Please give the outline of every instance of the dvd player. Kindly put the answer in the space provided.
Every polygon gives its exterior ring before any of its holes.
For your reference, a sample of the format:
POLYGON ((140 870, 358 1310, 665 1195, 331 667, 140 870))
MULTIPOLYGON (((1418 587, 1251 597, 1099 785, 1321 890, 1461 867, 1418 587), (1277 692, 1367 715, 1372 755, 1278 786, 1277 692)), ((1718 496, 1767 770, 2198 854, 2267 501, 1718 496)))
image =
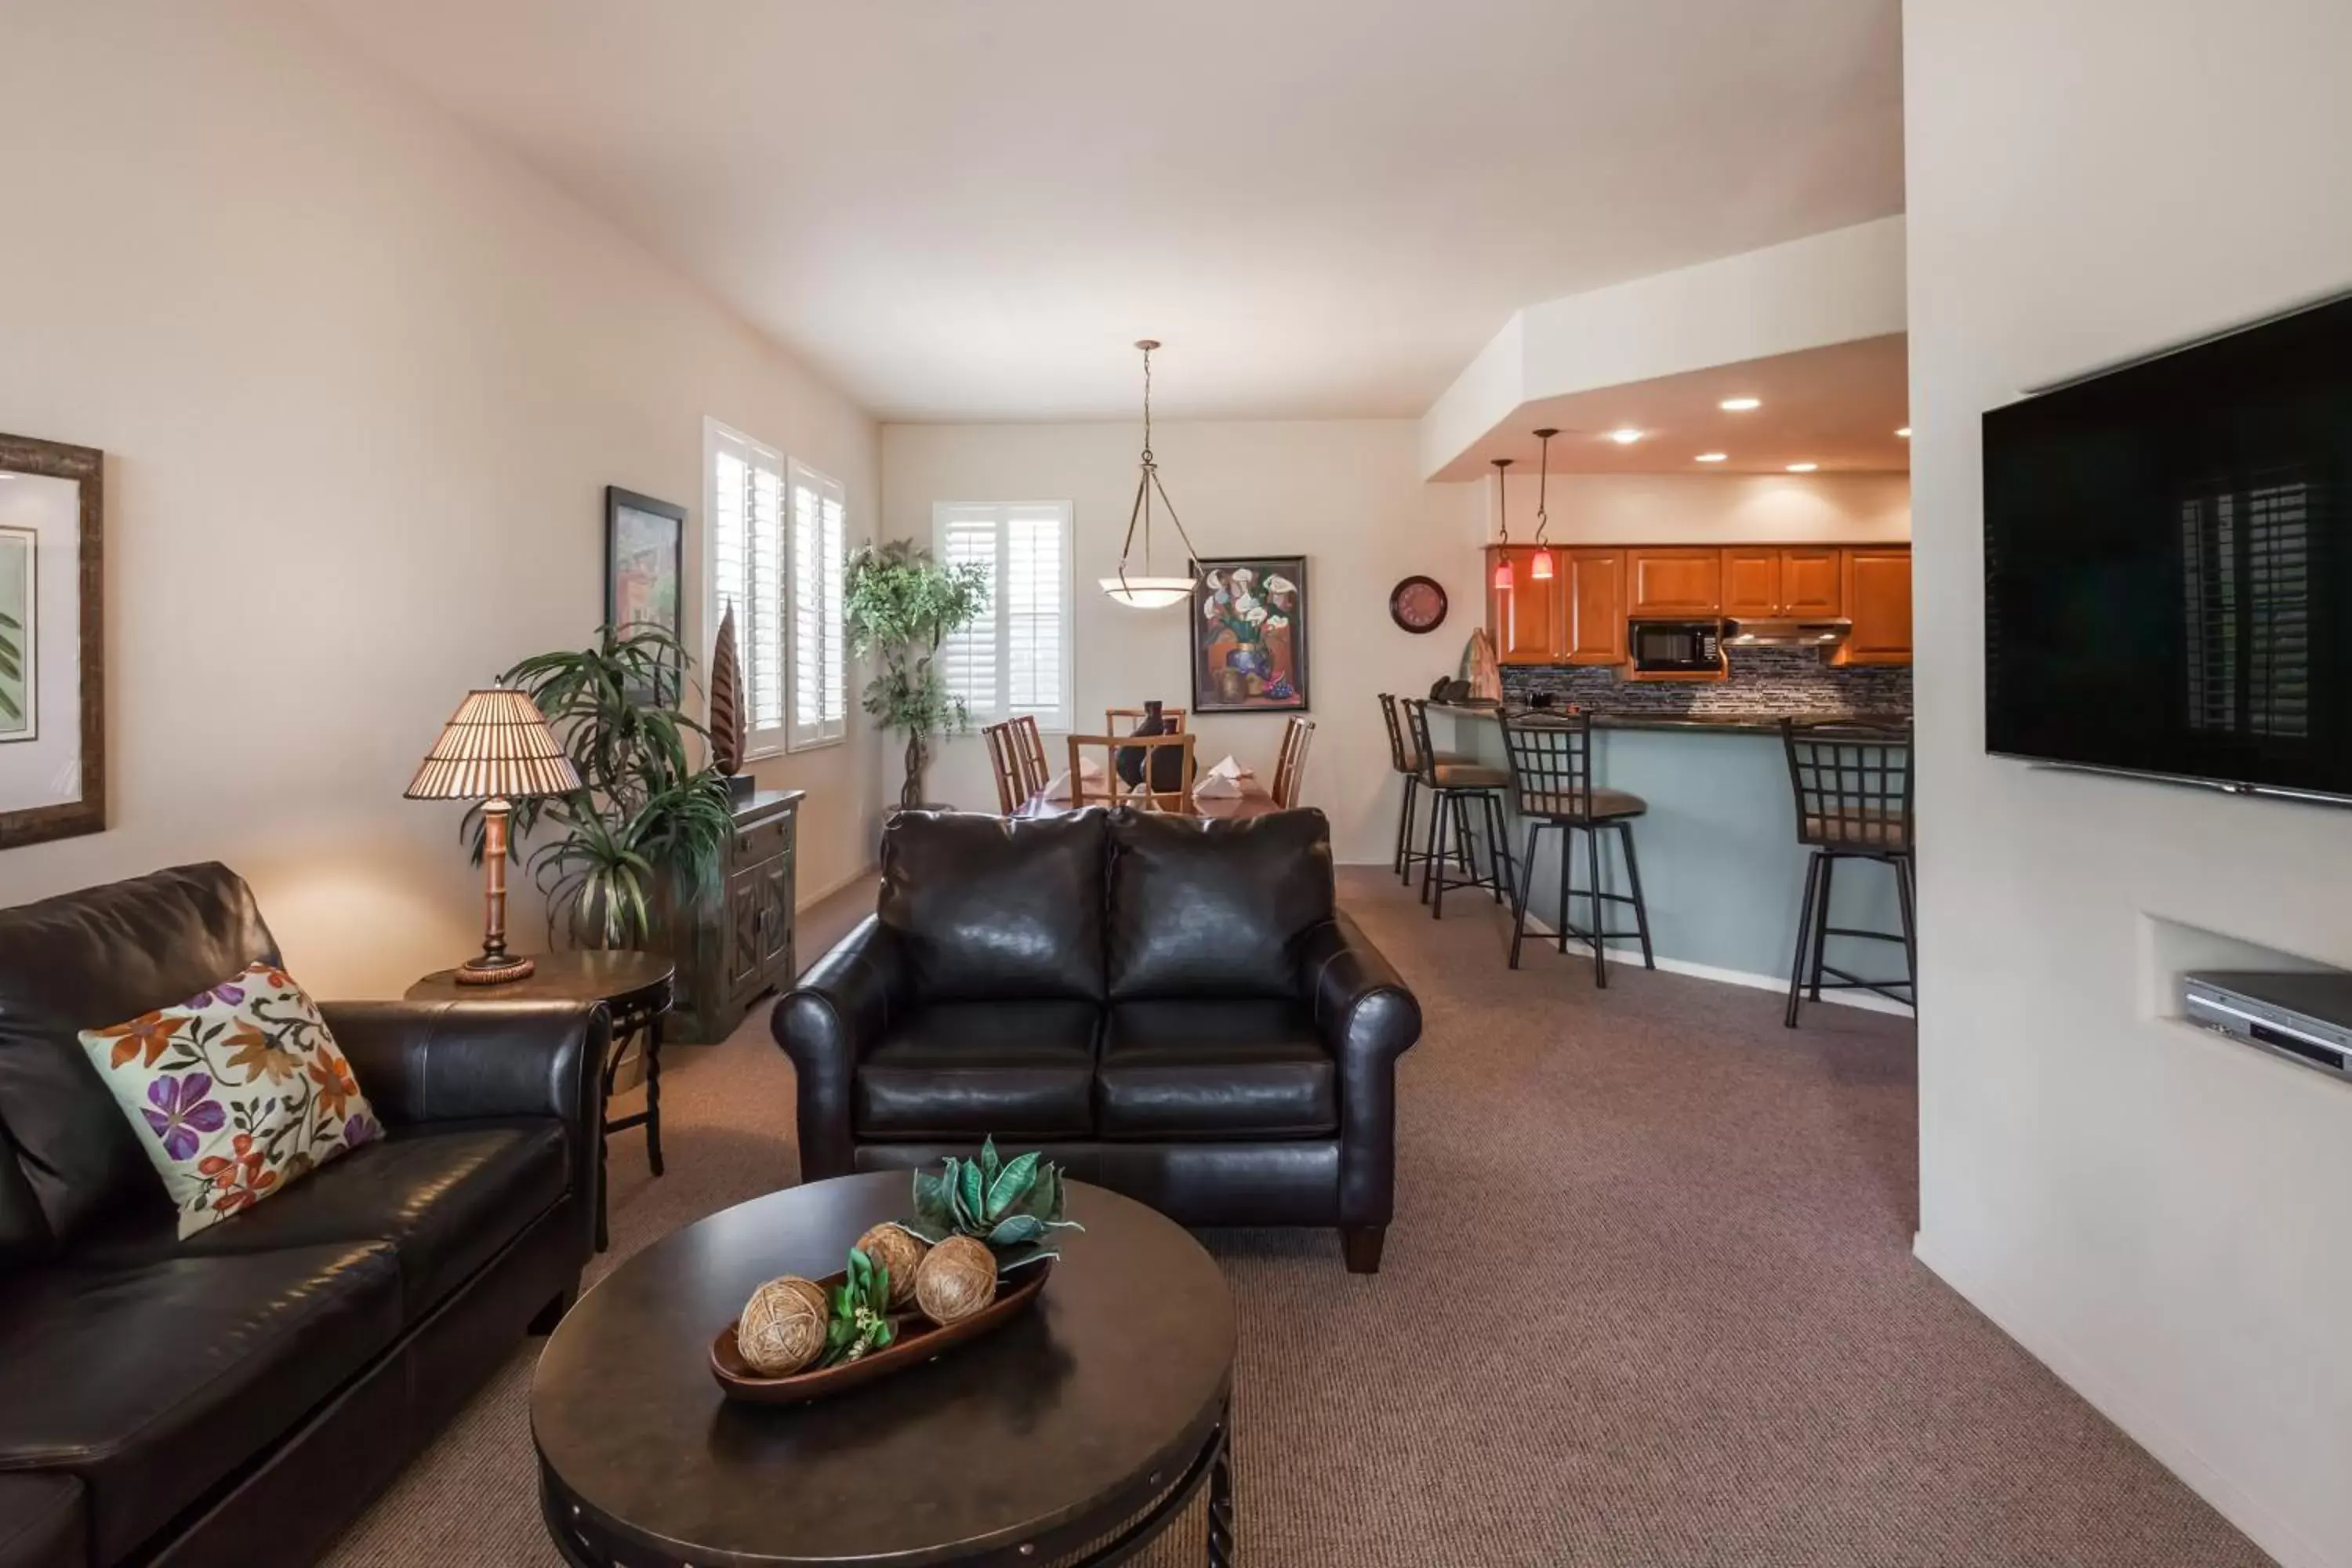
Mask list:
POLYGON ((2284 972, 2228 971, 2194 973, 2183 975, 2182 1011, 2188 1020, 2339 1077, 2352 1078, 2352 973, 2341 972, 2284 972))

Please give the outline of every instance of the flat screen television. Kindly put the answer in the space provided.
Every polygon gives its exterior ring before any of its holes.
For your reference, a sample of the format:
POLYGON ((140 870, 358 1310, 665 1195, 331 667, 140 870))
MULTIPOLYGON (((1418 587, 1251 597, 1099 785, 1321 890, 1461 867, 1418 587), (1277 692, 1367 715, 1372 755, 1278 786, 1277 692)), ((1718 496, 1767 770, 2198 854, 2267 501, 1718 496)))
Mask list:
POLYGON ((2352 799, 2352 298, 2320 306, 1994 409, 1983 416, 1988 749, 1994 753, 2254 790, 2352 799))

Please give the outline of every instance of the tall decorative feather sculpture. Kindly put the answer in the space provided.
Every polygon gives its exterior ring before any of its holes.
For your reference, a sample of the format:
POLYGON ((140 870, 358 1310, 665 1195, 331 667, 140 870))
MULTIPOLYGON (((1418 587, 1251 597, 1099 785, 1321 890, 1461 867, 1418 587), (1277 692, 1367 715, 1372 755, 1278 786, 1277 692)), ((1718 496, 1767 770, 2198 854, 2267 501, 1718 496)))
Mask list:
POLYGON ((709 726, 712 763, 723 773, 731 777, 739 773, 743 762, 748 741, 745 713, 740 700, 741 675, 737 651, 734 610, 730 604, 724 612, 716 637, 710 667, 709 726))

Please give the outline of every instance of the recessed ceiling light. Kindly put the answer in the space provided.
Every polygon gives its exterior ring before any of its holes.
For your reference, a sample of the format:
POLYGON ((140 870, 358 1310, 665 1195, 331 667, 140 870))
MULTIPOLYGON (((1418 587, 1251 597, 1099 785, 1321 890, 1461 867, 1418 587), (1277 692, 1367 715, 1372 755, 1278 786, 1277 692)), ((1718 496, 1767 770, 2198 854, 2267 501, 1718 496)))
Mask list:
POLYGON ((1609 432, 1609 438, 1619 445, 1631 445, 1640 440, 1644 433, 1641 429, 1630 427, 1622 427, 1609 432))
POLYGON ((1817 470, 1819 464, 1811 461, 1793 463, 1787 466, 1788 471, 1794 473, 1810 473, 1817 470))
POLYGON ((1720 452, 1711 452, 1697 455, 1694 460, 1702 463, 1719 463, 1727 460, 1727 454, 1720 452))
POLYGON ((1913 432, 1910 426, 1906 426, 1897 429, 1895 433, 1898 438, 1909 439, 1913 432))
POLYGON ((1742 396, 1723 400, 1719 405, 1724 411, 1738 412, 1751 411, 1760 407, 1760 399, 1751 396, 1742 396))

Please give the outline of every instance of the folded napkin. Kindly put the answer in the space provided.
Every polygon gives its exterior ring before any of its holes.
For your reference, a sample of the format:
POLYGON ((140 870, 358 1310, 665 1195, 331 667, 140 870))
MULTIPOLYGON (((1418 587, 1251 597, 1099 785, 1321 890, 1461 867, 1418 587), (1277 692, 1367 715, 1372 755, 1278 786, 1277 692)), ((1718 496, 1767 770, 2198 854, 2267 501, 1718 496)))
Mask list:
POLYGON ((1253 772, 1232 756, 1228 755, 1201 773, 1193 793, 1196 798, 1208 799, 1238 798, 1245 793, 1240 781, 1254 776, 1253 772))
MULTIPOLYGON (((1102 764, 1092 758, 1081 758, 1079 775, 1090 795, 1100 795, 1106 775, 1102 764)), ((1066 771, 1055 777, 1045 791, 1045 798, 1050 801, 1069 801, 1073 799, 1070 774, 1066 771)))

